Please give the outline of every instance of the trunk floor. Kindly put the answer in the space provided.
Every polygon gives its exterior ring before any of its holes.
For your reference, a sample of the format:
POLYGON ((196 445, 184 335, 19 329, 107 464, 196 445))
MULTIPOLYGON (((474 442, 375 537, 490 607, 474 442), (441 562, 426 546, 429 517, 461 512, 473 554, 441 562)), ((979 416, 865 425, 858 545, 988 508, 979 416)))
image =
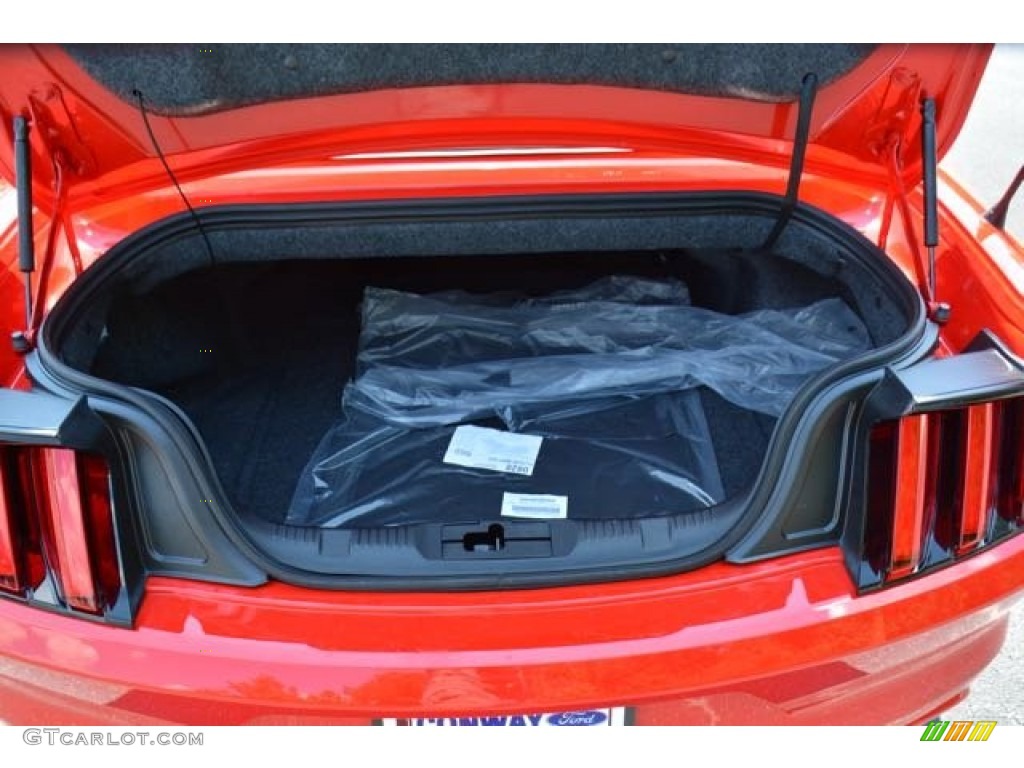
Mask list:
MULTIPOLYGON (((223 486, 238 514, 280 523, 286 515, 298 478, 325 433, 341 415, 341 395, 357 353, 363 285, 377 285, 424 292, 457 287, 475 291, 516 290, 540 295, 585 284, 608 273, 682 277, 700 305, 734 314, 757 307, 801 305, 836 293, 836 285, 799 271, 740 268, 726 279, 718 272, 730 260, 713 261, 714 269, 686 258, 669 259, 659 254, 624 254, 595 260, 543 257, 505 258, 487 270, 474 269, 473 259, 448 260, 443 271, 424 258, 398 262, 306 263, 229 268, 216 275, 190 274, 143 297, 124 297, 111 319, 112 337, 100 348, 96 374, 158 392, 182 407, 203 436, 223 486), (211 347, 225 355, 197 355, 197 350, 211 347)), ((763 461, 775 419, 731 405, 710 390, 700 390, 728 498, 751 485, 763 461)))
MULTIPOLYGON (((274 522, 281 522, 286 514, 296 482, 323 435, 341 415, 341 392, 348 374, 346 362, 355 351, 337 344, 295 350, 273 365, 262 364, 257 370, 239 371, 223 378, 201 377, 163 393, 186 411, 204 437, 224 488, 238 513, 274 522)), ((704 387, 701 395, 713 440, 725 492, 728 498, 750 485, 763 459, 775 420, 770 417, 738 408, 704 387)))

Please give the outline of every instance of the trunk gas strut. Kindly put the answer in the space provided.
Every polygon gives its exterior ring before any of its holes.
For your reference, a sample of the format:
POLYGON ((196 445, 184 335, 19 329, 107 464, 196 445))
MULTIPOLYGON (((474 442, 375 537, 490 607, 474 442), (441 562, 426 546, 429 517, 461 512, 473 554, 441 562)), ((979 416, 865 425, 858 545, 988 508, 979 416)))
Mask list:
POLYGON ((951 311, 949 304, 938 300, 936 281, 936 249, 939 243, 939 234, 937 184, 936 115, 935 99, 929 97, 924 99, 921 106, 922 118, 922 153, 924 212, 924 241, 928 255, 928 288, 929 312, 933 320, 941 324, 948 322, 951 311))
POLYGON ((938 200, 937 191, 936 108, 934 99, 926 98, 921 101, 921 152, 923 183, 923 236, 919 242, 916 234, 907 192, 903 182, 902 148, 905 142, 900 134, 893 132, 889 134, 885 149, 888 159, 890 183, 889 199, 880 229, 878 244, 880 248, 885 249, 891 225, 895 215, 899 216, 913 260, 919 292, 924 299, 930 319, 939 324, 948 323, 951 313, 951 306, 937 299, 936 250, 939 244, 938 200), (927 252, 921 253, 922 242, 927 252))
POLYGON ((13 122, 19 241, 18 251, 19 259, 19 268, 24 278, 25 330, 13 332, 11 339, 16 353, 23 354, 29 351, 31 344, 28 334, 31 327, 33 298, 31 281, 35 266, 31 167, 30 146, 28 140, 29 129, 27 120, 22 116, 15 116, 13 122))

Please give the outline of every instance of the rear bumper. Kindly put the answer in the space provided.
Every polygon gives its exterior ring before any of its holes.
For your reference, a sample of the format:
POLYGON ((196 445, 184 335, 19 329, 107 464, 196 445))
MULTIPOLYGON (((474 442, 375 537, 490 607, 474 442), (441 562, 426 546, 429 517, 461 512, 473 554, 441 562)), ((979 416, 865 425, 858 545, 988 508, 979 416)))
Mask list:
POLYGON ((637 723, 903 723, 923 720, 961 697, 974 676, 997 654, 1006 631, 1007 613, 1024 586, 1024 536, 1019 536, 944 570, 875 594, 855 597, 838 549, 822 550, 744 566, 720 564, 676 577, 597 586, 499 593, 395 595, 311 592, 278 584, 252 590, 152 578, 134 631, 59 616, 11 602, 0 602, 0 719, 19 724, 69 724, 366 723, 380 716, 462 716, 571 710, 622 704, 633 706, 637 723))

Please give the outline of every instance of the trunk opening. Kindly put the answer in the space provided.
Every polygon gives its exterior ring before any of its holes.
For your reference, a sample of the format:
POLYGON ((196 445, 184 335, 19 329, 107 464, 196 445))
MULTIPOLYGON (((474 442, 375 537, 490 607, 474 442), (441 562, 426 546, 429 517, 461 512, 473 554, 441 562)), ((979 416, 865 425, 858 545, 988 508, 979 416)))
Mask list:
MULTIPOLYGON (((538 297, 614 275, 681 280, 688 288, 691 305, 732 316, 765 309, 791 309, 838 297, 861 318, 875 348, 906 346, 921 322, 919 297, 883 255, 853 231, 822 214, 801 207, 771 253, 757 249, 775 221, 778 200, 766 195, 641 196, 612 208, 606 198, 507 203, 512 208, 475 214, 437 212, 388 220, 355 206, 354 220, 323 209, 226 210, 201 212, 214 246, 216 263, 211 265, 187 221, 120 246, 87 274, 53 312, 46 328, 46 346, 62 364, 95 380, 151 391, 178 407, 201 437, 233 524, 258 541, 257 548, 294 569, 321 574, 487 574, 485 546, 478 557, 462 543, 480 538, 472 520, 452 519, 426 507, 414 525, 392 530, 384 543, 374 526, 352 531, 297 529, 282 525, 303 470, 324 434, 340 416, 342 390, 354 374, 360 327, 359 306, 366 286, 422 293, 456 289, 482 294, 507 291, 538 297), (366 568, 373 548, 388 543, 393 554, 366 568), (418 559, 414 568, 393 553, 405 547, 418 559)), ((718 557, 756 518, 754 502, 772 467, 806 459, 815 446, 787 447, 775 432, 796 427, 809 383, 780 419, 731 402, 704 385, 697 389, 721 478, 723 503, 704 510, 671 509, 644 520, 567 520, 550 523, 550 546, 517 555, 515 542, 533 540, 525 524, 512 520, 501 531, 502 572, 557 570, 562 578, 579 578, 584 570, 640 563, 718 557)), ((830 513, 836 489, 826 485, 822 506, 830 513)), ((833 370, 807 380, 836 378, 833 370)))

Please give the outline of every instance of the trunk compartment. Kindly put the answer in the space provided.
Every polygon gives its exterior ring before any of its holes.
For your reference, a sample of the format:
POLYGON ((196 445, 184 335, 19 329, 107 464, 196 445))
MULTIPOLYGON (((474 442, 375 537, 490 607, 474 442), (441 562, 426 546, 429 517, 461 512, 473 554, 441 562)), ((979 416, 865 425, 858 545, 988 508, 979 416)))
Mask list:
MULTIPOLYGON (((646 254, 618 254, 589 259, 507 257, 482 276, 472 277, 472 259, 411 259, 398 264, 373 261, 305 262, 225 268, 216 276, 207 271, 190 274, 139 297, 119 301, 112 309, 107 339, 98 351, 94 375, 157 392, 181 407, 203 435, 223 484, 236 508, 272 522, 283 522, 299 476, 324 434, 341 417, 342 391, 354 374, 360 324, 359 308, 365 285, 410 288, 467 288, 484 293, 512 289, 526 292, 573 288, 609 270, 612 274, 678 274, 680 259, 646 254), (227 298, 227 312, 245 332, 234 338, 219 315, 225 308, 219 297, 227 298)), ((699 391, 727 494, 733 496, 756 475, 776 419, 731 403, 704 386, 699 391)), ((827 296, 827 286, 810 279, 804 289, 811 295, 827 296)))
POLYGON ((502 573, 556 571, 562 579, 603 567, 613 578, 616 566, 717 557, 769 509, 761 502, 773 474, 789 461, 808 461, 814 445, 787 446, 778 433, 795 430, 815 389, 835 380, 844 370, 869 369, 911 345, 923 326, 917 294, 882 254, 852 230, 819 212, 801 207, 772 253, 757 247, 773 224, 778 201, 768 195, 637 196, 623 200, 477 201, 478 210, 410 212, 400 206, 385 217, 373 206, 211 210, 202 212, 213 253, 208 253, 187 217, 155 226, 118 246, 69 291, 43 328, 49 371, 78 386, 103 382, 106 396, 125 386, 156 394, 179 409, 202 442, 224 502, 216 506, 271 559, 307 573, 385 575, 495 574, 485 559, 502 560, 502 573), (413 517, 351 523, 352 531, 285 526, 294 491, 323 436, 340 418, 342 391, 356 373, 361 301, 368 286, 423 294, 456 289, 479 294, 507 292, 536 297, 584 286, 610 275, 679 280, 687 286, 691 305, 727 315, 802 307, 838 297, 862 319, 875 349, 813 376, 780 418, 731 402, 705 385, 694 389, 707 429, 721 485, 719 503, 706 509, 672 507, 631 520, 604 513, 548 522, 503 520, 500 530, 442 500, 433 508, 420 497, 413 517), (386 545, 391 553, 367 565, 386 545))

